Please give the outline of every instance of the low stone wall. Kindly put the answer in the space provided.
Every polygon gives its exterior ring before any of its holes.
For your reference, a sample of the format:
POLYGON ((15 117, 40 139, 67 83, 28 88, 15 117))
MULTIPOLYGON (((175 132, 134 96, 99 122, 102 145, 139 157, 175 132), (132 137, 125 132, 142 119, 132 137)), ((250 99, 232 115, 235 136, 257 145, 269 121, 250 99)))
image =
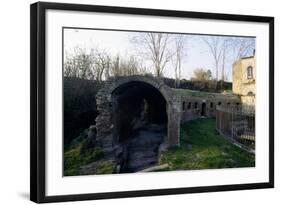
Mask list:
POLYGON ((181 96, 182 106, 182 114, 181 121, 182 123, 199 118, 200 117, 207 117, 212 118, 216 117, 216 106, 220 105, 223 106, 233 106, 241 104, 239 97, 232 95, 226 95, 222 94, 212 93, 206 94, 205 92, 205 96, 197 97, 195 97, 191 95, 187 95, 181 96))

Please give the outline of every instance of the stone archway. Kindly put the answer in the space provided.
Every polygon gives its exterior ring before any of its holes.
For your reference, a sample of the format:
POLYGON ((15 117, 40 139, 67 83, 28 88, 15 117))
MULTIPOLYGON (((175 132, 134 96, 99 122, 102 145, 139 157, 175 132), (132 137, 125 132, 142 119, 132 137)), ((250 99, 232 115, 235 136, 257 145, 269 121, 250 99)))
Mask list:
MULTIPOLYGON (((96 136, 97 145, 101 147, 106 153, 111 154, 118 155, 118 143, 121 138, 117 138, 119 130, 115 127, 119 125, 124 128, 122 123, 128 121, 128 119, 122 119, 120 124, 116 123, 116 104, 118 100, 116 101, 120 93, 125 92, 124 98, 131 98, 135 96, 131 95, 135 90, 137 92, 134 101, 129 101, 139 105, 141 97, 138 100, 138 94, 147 99, 153 108, 150 116, 152 121, 162 120, 161 111, 163 111, 163 104, 166 108, 165 110, 167 118, 167 136, 164 142, 169 146, 175 146, 179 145, 180 121, 181 103, 174 94, 173 90, 164 84, 162 80, 149 76, 124 76, 116 78, 110 79, 102 89, 98 93, 96 97, 97 107, 99 114, 96 120, 97 138, 96 136), (156 106, 156 98, 158 98, 162 104, 160 107, 156 106), (136 88, 140 85, 141 89, 136 88), (156 110, 160 108, 160 110, 156 110)), ((131 105, 129 112, 133 110, 135 106, 131 105)), ((133 118, 129 116, 129 120, 133 118)), ((125 115, 129 113, 122 113, 125 115)), ((125 132, 130 130, 125 130, 125 132)))
MULTIPOLYGON (((167 127, 167 104, 166 100, 163 96, 158 89, 144 82, 131 81, 123 84, 116 88, 112 93, 112 118, 114 129, 113 137, 115 142, 120 142, 125 141, 129 138, 133 131, 151 125, 157 126, 167 127)), ((166 127, 165 132, 166 134, 166 127)))

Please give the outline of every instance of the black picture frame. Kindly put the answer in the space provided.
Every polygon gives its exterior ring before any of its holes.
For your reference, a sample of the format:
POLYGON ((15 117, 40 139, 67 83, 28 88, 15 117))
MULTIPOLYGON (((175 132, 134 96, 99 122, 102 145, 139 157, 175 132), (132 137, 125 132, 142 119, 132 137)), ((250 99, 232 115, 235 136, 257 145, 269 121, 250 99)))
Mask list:
POLYGON ((182 11, 135 8, 117 7, 90 5, 55 3, 39 2, 31 5, 30 10, 30 95, 30 181, 30 199, 35 202, 39 203, 84 200, 91 200, 117 198, 161 195, 180 194, 204 192, 239 190, 251 189, 270 188, 274 188, 274 18, 262 16, 236 15, 212 13, 192 12, 182 11), (133 15, 146 15, 154 16, 202 19, 208 19, 236 21, 260 22, 269 24, 269 106, 269 181, 261 183, 237 184, 214 186, 209 186, 186 188, 173 188, 167 189, 132 191, 101 193, 78 194, 72 195, 46 196, 45 184, 46 168, 45 162, 46 130, 45 124, 46 106, 45 62, 45 39, 46 31, 45 27, 46 11, 49 9, 57 10, 78 11, 109 13, 117 13, 133 15))

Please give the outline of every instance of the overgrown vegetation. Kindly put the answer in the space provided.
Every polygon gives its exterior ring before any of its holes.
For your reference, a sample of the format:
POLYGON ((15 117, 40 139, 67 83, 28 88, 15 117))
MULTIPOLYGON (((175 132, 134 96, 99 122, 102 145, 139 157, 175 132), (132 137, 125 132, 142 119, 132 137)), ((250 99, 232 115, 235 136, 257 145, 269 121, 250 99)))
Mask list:
POLYGON ((87 139, 83 139, 83 141, 77 143, 72 145, 72 146, 65 150, 64 155, 64 176, 70 176, 79 175, 79 171, 80 167, 88 164, 101 159, 102 157, 103 159, 103 151, 99 148, 88 148, 89 143, 90 143, 87 139))
POLYGON ((172 88, 187 89, 199 91, 210 92, 218 92, 216 93, 222 92, 226 90, 232 90, 232 83, 230 82, 225 82, 220 81, 216 82, 215 80, 208 80, 204 81, 194 80, 189 80, 183 79, 179 81, 178 86, 179 87, 175 87, 175 79, 164 77, 166 78, 162 78, 165 84, 172 88))
MULTIPOLYGON (((226 168, 251 167, 255 167, 255 156, 235 146, 225 139, 225 138, 218 134, 215 128, 215 119, 197 119, 187 123, 181 127, 181 146, 171 148, 161 154, 159 164, 162 165, 167 164, 169 166, 157 171, 187 170, 208 169, 226 168)), ((84 174, 80 172, 81 167, 94 163, 94 171, 90 174, 112 174, 114 169, 113 164, 109 161, 103 161, 104 155, 101 149, 97 148, 90 148, 88 139, 83 139, 73 144, 64 151, 64 176, 72 176, 84 174)))
POLYGON ((87 129, 91 125, 95 124, 95 119, 98 113, 96 106, 96 101, 95 97, 97 92, 103 85, 103 83, 82 79, 76 78, 72 78, 64 77, 64 137, 64 145, 65 147, 69 146, 70 142, 80 134, 83 130, 87 129))
POLYGON ((114 169, 113 164, 109 161, 101 161, 103 162, 99 163, 99 165, 98 165, 96 174, 112 174, 114 169))
POLYGON ((160 171, 177 170, 185 170, 208 169, 223 168, 246 167, 251 167, 255 166, 255 156, 235 146, 228 141, 223 137, 218 134, 215 128, 215 119, 196 119, 198 120, 191 121, 187 123, 181 127, 181 138, 180 140, 181 146, 172 148, 165 152, 161 154, 160 159, 160 164, 168 164, 168 168, 160 171))

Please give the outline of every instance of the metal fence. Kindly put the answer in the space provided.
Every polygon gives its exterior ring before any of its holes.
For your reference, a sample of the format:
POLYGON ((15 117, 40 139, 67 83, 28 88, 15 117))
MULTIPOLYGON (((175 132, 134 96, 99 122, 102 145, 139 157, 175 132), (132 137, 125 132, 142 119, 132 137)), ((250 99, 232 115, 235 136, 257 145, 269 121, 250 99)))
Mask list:
POLYGON ((236 145, 252 153, 256 152, 255 151, 255 111, 254 107, 237 105, 233 106, 222 106, 218 105, 216 108, 216 127, 219 133, 224 136, 236 145))

